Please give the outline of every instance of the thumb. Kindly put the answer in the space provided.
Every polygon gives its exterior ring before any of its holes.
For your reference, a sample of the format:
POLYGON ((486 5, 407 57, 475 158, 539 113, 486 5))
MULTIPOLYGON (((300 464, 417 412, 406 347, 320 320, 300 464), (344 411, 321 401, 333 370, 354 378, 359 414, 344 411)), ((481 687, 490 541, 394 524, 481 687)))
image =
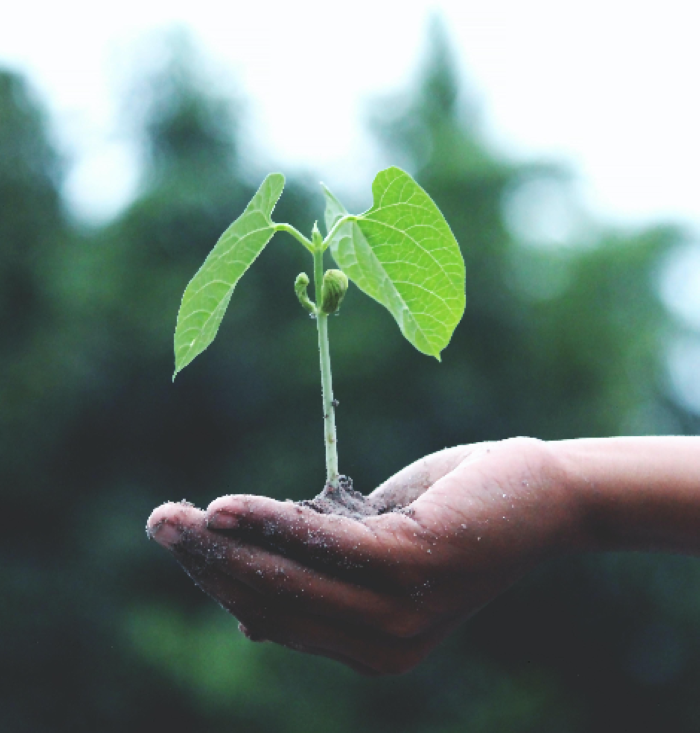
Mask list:
POLYGON ((417 499, 439 480, 454 470, 472 451, 473 447, 467 445, 446 449, 424 457, 404 468, 382 484, 370 494, 373 504, 384 511, 402 508, 409 505, 417 499))

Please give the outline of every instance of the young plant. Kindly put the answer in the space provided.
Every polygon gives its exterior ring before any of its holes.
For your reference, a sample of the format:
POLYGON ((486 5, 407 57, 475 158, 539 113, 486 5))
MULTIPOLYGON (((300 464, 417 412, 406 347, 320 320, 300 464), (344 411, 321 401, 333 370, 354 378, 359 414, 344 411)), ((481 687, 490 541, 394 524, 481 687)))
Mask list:
POLYGON ((184 292, 175 330, 175 376, 213 341, 237 283, 276 232, 287 232, 303 245, 313 257, 314 303, 308 296, 309 277, 303 272, 296 278, 294 289, 301 306, 315 318, 318 330, 322 388, 327 477, 327 487, 338 489, 340 480, 328 334, 328 316, 338 311, 350 281, 389 310, 406 339, 423 353, 440 358, 465 310, 465 268, 460 249, 445 219, 431 198, 407 173, 393 166, 378 173, 372 185, 373 206, 363 214, 351 215, 325 186, 325 239, 315 223, 309 239, 289 224, 273 222, 271 215, 284 187, 284 176, 277 173, 268 175, 241 216, 225 231, 184 292), (339 269, 324 270, 323 255, 329 247, 339 269))

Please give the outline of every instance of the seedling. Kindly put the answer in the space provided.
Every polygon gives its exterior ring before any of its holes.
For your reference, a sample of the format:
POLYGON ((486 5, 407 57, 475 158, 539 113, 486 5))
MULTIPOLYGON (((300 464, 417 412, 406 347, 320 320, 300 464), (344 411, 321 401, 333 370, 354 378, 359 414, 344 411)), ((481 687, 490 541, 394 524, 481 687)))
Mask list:
POLYGON ((268 175, 241 216, 225 231, 184 292, 175 330, 175 376, 213 341, 237 283, 276 232, 287 232, 305 247, 313 257, 314 302, 308 296, 309 277, 301 272, 293 286, 300 304, 316 321, 319 341, 327 476, 327 487, 338 489, 340 480, 328 334, 328 316, 338 311, 350 281, 389 310, 406 339, 423 353, 440 358, 465 310, 465 268, 460 249, 445 219, 431 198, 407 173, 393 166, 378 173, 372 185, 373 206, 363 214, 351 215, 325 186, 325 239, 315 223, 309 239, 289 224, 272 222, 271 215, 284 187, 285 177, 277 172, 268 175), (324 270, 324 252, 329 248, 339 269, 324 270))

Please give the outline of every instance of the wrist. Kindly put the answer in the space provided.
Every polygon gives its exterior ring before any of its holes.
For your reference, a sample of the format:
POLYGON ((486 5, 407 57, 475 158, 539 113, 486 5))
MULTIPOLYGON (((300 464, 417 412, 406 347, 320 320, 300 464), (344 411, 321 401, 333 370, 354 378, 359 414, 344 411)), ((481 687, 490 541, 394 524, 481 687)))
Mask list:
POLYGON ((585 445, 586 441, 568 440, 566 441, 552 441, 548 443, 558 467, 562 490, 571 508, 572 528, 567 549, 575 552, 611 549, 612 539, 607 536, 609 532, 605 509, 605 502, 601 502, 601 493, 605 493, 605 487, 600 484, 600 456, 591 456, 590 445, 585 445))
POLYGON ((629 438, 587 439, 553 442, 549 444, 563 473, 566 490, 578 508, 577 533, 580 550, 608 551, 629 550, 700 553, 700 437, 635 437, 629 438))
POLYGON ((591 508, 585 480, 575 452, 565 449, 562 441, 541 442, 544 450, 546 469, 543 473, 547 487, 547 505, 541 510, 550 516, 552 523, 550 530, 552 547, 554 554, 561 554, 585 551, 592 548, 595 533, 591 523, 591 508))

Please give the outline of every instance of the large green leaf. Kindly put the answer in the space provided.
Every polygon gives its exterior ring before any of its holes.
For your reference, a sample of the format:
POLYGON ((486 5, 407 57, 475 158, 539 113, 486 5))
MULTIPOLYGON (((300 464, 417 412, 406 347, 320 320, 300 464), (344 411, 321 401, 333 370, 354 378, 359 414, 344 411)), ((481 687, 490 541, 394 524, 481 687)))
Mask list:
MULTIPOLYGON (((342 224, 332 238, 330 245, 333 256, 338 265, 359 288, 385 306, 395 318, 403 335, 420 351, 440 359, 440 353, 447 345, 464 312, 465 304, 465 266, 458 244, 442 214, 427 193, 405 172, 394 166, 378 173, 372 185, 374 205, 366 212, 342 224)), ((338 200, 326 189, 326 225, 329 230, 347 213, 338 200)))
POLYGON ((272 237, 275 231, 271 216, 273 210, 283 190, 285 179, 282 174, 275 173, 267 176, 242 215, 232 223, 222 235, 205 261, 185 290, 178 316, 174 340, 175 354, 175 372, 172 379, 214 340, 236 284, 272 237))

